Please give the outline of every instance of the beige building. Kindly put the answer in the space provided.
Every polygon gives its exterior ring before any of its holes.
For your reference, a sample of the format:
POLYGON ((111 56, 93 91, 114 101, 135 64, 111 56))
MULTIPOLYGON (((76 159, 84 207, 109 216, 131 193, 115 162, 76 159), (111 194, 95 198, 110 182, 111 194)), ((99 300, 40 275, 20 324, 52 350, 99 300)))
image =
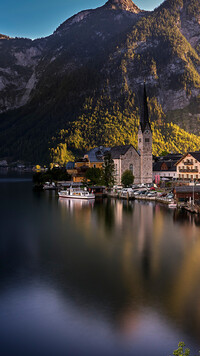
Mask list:
POLYGON ((178 161, 176 165, 177 169, 177 175, 178 179, 187 180, 189 181, 198 180, 200 179, 200 151, 196 151, 198 152, 190 152, 186 154, 178 161))

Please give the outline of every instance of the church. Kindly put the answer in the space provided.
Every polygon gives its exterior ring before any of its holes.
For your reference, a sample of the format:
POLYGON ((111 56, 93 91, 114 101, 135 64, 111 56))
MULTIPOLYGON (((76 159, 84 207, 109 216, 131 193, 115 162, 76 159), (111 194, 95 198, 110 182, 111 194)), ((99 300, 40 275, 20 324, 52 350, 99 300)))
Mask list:
POLYGON ((105 147, 98 147, 91 150, 85 154, 83 159, 75 163, 75 169, 79 169, 80 179, 78 180, 78 176, 74 177, 76 181, 81 181, 83 175, 81 171, 83 167, 85 168, 100 168, 103 166, 105 153, 109 151, 114 162, 115 168, 115 184, 121 185, 121 181, 122 175, 126 170, 130 170, 133 174, 135 184, 142 184, 152 183, 153 179, 153 171, 152 148, 152 133, 151 126, 149 120, 148 104, 147 101, 146 86, 144 85, 143 103, 141 113, 139 129, 138 134, 138 146, 137 150, 132 144, 126 145, 116 146, 111 148, 105 147))
POLYGON ((144 85, 143 107, 141 111, 140 124, 138 134, 138 150, 131 145, 119 146, 111 148, 109 152, 110 152, 115 165, 115 178, 116 184, 121 184, 122 173, 126 170, 130 170, 133 174, 135 178, 133 183, 139 184, 143 183, 144 184, 148 183, 152 183, 153 179, 153 171, 152 148, 152 133, 151 126, 149 120, 148 104, 147 101, 146 86, 144 85))

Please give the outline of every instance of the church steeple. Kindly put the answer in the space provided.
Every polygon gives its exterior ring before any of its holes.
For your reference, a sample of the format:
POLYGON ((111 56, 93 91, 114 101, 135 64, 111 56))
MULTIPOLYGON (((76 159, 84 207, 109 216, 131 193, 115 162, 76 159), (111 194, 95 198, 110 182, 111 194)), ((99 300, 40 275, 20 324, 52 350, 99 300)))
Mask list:
POLYGON ((143 105, 142 105, 140 124, 138 134, 138 149, 140 156, 140 179, 141 183, 152 183, 152 175, 153 177, 152 168, 152 133, 149 118, 148 106, 146 88, 146 84, 144 83, 143 105))
POLYGON ((142 132, 146 131, 144 130, 146 129, 151 130, 151 126, 149 120, 149 115, 148 106, 147 97, 146 88, 146 84, 144 81, 144 87, 143 102, 143 106, 141 115, 140 124, 142 132))

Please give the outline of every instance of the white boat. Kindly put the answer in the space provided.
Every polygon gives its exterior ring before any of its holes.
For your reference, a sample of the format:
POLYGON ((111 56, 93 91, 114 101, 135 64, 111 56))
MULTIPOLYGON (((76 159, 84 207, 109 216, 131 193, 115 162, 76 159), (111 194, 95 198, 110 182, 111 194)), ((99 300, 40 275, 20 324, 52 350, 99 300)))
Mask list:
POLYGON ((173 202, 169 204, 168 203, 168 207, 173 209, 177 208, 177 204, 173 202))
POLYGON ((43 184, 43 189, 46 190, 55 190, 56 188, 56 186, 54 182, 50 183, 51 182, 45 182, 44 186, 43 184))
POLYGON ((58 193, 60 198, 76 199, 87 200, 93 200, 95 199, 95 195, 92 193, 87 192, 89 191, 83 190, 78 190, 71 189, 67 190, 61 191, 58 193))

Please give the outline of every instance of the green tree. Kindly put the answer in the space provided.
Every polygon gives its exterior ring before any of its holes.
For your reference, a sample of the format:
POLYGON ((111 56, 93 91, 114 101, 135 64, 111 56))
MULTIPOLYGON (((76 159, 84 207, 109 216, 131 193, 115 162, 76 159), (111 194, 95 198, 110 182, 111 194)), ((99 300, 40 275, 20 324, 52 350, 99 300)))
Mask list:
POLYGON ((33 182, 36 184, 43 184, 48 181, 52 182, 52 181, 56 182, 57 181, 67 181, 71 180, 71 176, 68 174, 64 168, 54 168, 52 169, 48 169, 48 171, 46 172, 38 172, 33 175, 33 182))
POLYGON ((114 162, 111 156, 110 152, 107 152, 104 157, 104 161, 102 173, 102 178, 103 184, 107 187, 111 187, 113 186, 115 181, 114 176, 115 169, 114 162))
POLYGON ((185 346, 184 342, 180 342, 178 345, 178 349, 173 352, 173 355, 176 356, 189 356, 190 354, 190 349, 186 348, 185 347, 185 346))
POLYGON ((61 143, 55 148, 51 148, 50 150, 52 162, 54 164, 58 164, 61 166, 67 165, 65 164, 70 161, 74 161, 74 157, 75 158, 71 151, 68 151, 66 143, 61 143))
POLYGON ((88 181, 89 179, 91 183, 95 185, 97 184, 101 184, 102 176, 102 170, 98 168, 89 168, 86 172, 86 177, 88 181))
POLYGON ((121 182, 124 187, 127 187, 133 184, 134 181, 134 177, 131 171, 130 170, 126 170, 122 175, 121 182))

